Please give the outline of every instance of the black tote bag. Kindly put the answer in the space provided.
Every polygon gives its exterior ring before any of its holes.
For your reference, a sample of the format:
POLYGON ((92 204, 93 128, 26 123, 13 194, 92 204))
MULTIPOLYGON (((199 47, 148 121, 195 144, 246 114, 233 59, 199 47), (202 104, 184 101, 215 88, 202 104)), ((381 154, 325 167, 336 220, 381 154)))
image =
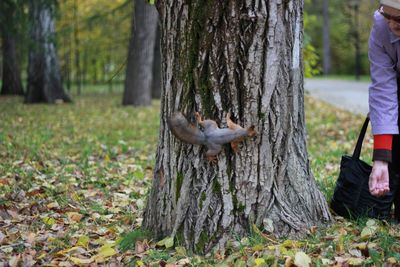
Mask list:
POLYGON ((369 191, 369 177, 373 167, 359 159, 363 142, 369 122, 369 117, 367 117, 359 135, 357 143, 352 156, 344 155, 341 160, 339 175, 331 202, 331 207, 334 212, 341 216, 348 218, 350 217, 355 218, 365 216, 380 219, 389 219, 392 205, 398 186, 398 179, 395 179, 391 174, 389 183, 390 191, 381 197, 372 196, 369 191))

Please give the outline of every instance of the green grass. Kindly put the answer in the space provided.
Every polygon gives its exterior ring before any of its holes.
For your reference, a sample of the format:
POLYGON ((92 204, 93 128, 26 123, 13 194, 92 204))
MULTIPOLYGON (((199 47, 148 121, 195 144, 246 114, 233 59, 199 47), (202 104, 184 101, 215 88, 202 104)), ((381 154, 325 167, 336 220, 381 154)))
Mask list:
MULTIPOLYGON (((39 266, 90 259, 101 264, 115 262, 119 256, 123 264, 128 266, 151 265, 189 261, 191 266, 244 266, 243 264, 263 266, 282 265, 294 257, 298 251, 305 251, 316 265, 328 260, 334 261, 335 257, 350 258, 354 244, 365 242, 359 235, 366 226, 367 220, 346 221, 341 220, 329 228, 318 229, 301 241, 276 240, 254 229, 247 238, 234 240, 223 256, 217 251, 203 257, 186 252, 181 246, 171 249, 156 248, 154 240, 140 229, 141 218, 147 191, 151 185, 158 136, 160 103, 156 101, 148 108, 121 107, 121 87, 110 94, 106 85, 84 88, 80 97, 73 95, 74 103, 62 105, 25 105, 19 97, 0 97, 0 215, 9 214, 8 223, 0 224, 0 240, 2 233, 6 238, 0 245, 0 262, 22 253, 31 253, 30 248, 35 250, 34 258, 39 266), (139 259, 134 257, 133 251, 138 240, 149 245, 139 259)), ((322 192, 330 200, 338 173, 341 154, 351 154, 361 125, 364 118, 334 108, 306 96, 307 144, 312 171, 322 192)), ((363 266, 370 266, 377 261, 389 261, 390 257, 399 260, 400 250, 398 227, 394 225, 379 224, 379 230, 367 240, 374 247, 368 247, 372 256, 363 258, 363 266)), ((372 137, 368 134, 362 155, 366 161, 371 162, 372 137)))

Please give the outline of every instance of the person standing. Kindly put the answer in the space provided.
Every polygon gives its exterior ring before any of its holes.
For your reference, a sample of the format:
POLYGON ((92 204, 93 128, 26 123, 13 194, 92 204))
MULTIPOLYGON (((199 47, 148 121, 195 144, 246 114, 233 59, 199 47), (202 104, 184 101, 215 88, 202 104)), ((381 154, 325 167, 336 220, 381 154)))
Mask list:
MULTIPOLYGON (((399 94, 400 70, 400 0, 380 0, 381 7, 374 14, 374 23, 369 40, 369 56, 371 75, 371 84, 369 90, 369 98, 370 116, 374 138, 373 165, 372 171, 369 180, 369 189, 371 194, 378 197, 383 195, 390 191, 389 184, 389 173, 394 174, 400 174, 400 153, 399 130, 399 94)), ((395 201, 395 214, 396 218, 400 218, 400 198, 396 196, 395 201)))

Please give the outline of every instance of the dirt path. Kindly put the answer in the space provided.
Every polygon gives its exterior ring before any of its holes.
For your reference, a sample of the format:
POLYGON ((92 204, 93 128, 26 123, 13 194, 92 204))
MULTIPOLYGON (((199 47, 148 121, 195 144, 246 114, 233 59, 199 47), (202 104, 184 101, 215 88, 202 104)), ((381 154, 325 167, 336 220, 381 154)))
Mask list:
POLYGON ((342 109, 348 110, 354 113, 365 115, 367 114, 369 109, 368 104, 368 92, 369 82, 363 82, 351 81, 339 80, 317 79, 305 79, 305 85, 304 85, 306 93, 308 93, 312 96, 335 106, 342 109))

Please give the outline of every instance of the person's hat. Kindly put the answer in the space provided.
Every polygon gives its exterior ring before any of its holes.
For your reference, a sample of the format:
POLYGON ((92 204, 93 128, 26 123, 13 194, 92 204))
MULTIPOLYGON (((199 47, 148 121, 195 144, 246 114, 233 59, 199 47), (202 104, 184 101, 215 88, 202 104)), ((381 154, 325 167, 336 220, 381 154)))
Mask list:
POLYGON ((389 6, 397 9, 400 9, 400 0, 380 0, 380 3, 383 5, 389 6))

